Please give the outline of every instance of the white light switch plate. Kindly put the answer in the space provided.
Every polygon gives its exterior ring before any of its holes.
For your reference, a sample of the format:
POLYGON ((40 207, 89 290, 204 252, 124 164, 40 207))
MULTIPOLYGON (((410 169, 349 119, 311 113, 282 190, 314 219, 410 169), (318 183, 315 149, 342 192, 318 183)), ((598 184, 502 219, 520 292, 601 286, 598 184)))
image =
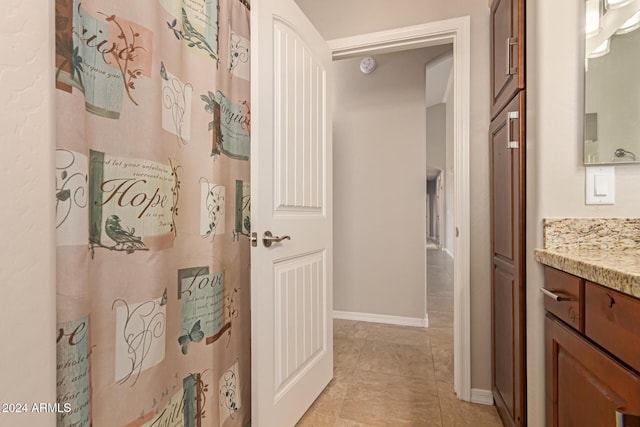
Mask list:
POLYGON ((601 167, 597 166, 588 166, 586 169, 586 205, 609 205, 615 203, 615 166, 605 166, 601 167))

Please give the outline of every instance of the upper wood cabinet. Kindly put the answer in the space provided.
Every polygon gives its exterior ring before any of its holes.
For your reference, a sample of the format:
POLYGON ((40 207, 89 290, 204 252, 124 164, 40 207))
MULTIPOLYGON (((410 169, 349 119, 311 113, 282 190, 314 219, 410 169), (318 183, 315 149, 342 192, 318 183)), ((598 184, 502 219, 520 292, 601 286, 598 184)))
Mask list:
POLYGON ((491 9, 491 113, 492 120, 508 103, 519 89, 525 89, 525 11, 524 0, 494 0, 491 9))

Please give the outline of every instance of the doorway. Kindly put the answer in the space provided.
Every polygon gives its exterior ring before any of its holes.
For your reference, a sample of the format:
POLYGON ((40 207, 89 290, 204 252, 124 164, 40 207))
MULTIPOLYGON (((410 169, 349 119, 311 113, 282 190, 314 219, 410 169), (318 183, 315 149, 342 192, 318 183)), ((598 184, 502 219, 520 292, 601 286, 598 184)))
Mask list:
MULTIPOLYGON (((454 388, 458 397, 463 400, 471 401, 470 368, 471 361, 470 352, 470 253, 469 126, 470 48, 470 39, 469 16, 449 20, 333 40, 329 41, 334 60, 396 52, 425 47, 452 44, 454 68, 452 86, 454 90, 453 133, 453 166, 454 175, 453 204, 454 208, 453 245, 453 253, 456 260, 454 275, 454 388)), ((349 316, 359 313, 341 313, 342 318, 356 320, 383 321, 384 316, 366 317, 349 316)), ((388 316, 388 323, 394 323, 393 316, 388 316)), ((424 191, 424 174, 420 183, 424 191)), ((424 248, 424 233, 420 239, 424 248)), ((417 319, 399 319, 410 322, 417 319)), ((420 221, 424 223, 426 212, 420 221)), ((368 230, 368 232, 378 232, 378 230, 368 230)), ((336 199, 336 205, 342 201, 336 199)), ((338 236, 339 230, 333 230, 338 236)), ((365 152, 358 155, 369 155, 365 152)), ((354 168, 358 164, 354 160, 354 168)))

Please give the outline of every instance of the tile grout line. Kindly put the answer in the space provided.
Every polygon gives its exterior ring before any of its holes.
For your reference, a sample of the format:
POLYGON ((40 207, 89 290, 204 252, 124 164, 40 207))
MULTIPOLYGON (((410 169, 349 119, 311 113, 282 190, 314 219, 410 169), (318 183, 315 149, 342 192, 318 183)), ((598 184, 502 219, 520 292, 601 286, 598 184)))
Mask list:
MULTIPOLYGON (((436 391, 440 411, 440 415, 441 425, 444 427, 445 424, 444 421, 443 407, 442 398, 440 394, 440 389, 438 386, 438 382, 436 372, 435 364, 436 362, 434 354, 434 347, 430 337, 429 339, 434 375, 436 391)), ((446 266, 442 265, 444 272, 452 280, 450 276, 446 270, 446 266)), ((427 265, 429 262, 429 257, 427 253, 427 265)), ((427 296, 429 288, 427 284, 427 296)), ((432 311, 437 311, 436 309, 432 311)))
MULTIPOLYGON (((363 347, 360 351, 360 355, 358 356, 358 360, 355 365, 353 369, 348 377, 349 378, 348 380, 347 387, 343 396, 342 396, 338 411, 337 412, 336 419, 334 425, 334 427, 337 425, 338 421, 341 417, 342 412, 349 389, 351 386, 352 378, 357 368, 361 354, 364 348, 364 345, 363 347)), ((365 345, 366 343, 366 337, 365 339, 365 345)))
MULTIPOLYGON (((367 328, 367 333, 364 338, 364 343, 359 353, 358 358, 350 375, 349 383, 345 392, 345 395, 342 397, 340 407, 337 414, 334 426, 337 425, 338 419, 342 418, 340 417, 345 404, 346 396, 349 390, 353 376, 357 370, 359 365, 362 354, 366 345, 368 334, 368 326, 367 328)), ((358 325, 363 322, 355 322, 355 325, 358 325)))
MULTIPOLYGON (((358 369, 358 365, 360 364, 360 360, 362 357, 362 353, 364 352, 364 348, 367 344, 367 339, 369 335, 369 327, 367 324, 367 332, 364 338, 364 343, 360 350, 360 354, 358 354, 358 359, 355 364, 349 376, 349 384, 347 385, 347 389, 342 397, 340 404, 340 409, 338 409, 338 414, 335 422, 334 427, 338 424, 338 420, 340 419, 342 414, 342 410, 344 407, 344 403, 347 397, 348 392, 351 385, 351 381, 353 380, 353 377, 358 369)), ((363 322, 356 321, 354 325, 358 325, 363 322)))
POLYGON ((435 365, 435 358, 433 352, 433 346, 431 342, 431 338, 429 338, 429 345, 431 353, 433 370, 434 374, 434 381, 436 392, 436 394, 438 398, 438 402, 440 415, 441 425, 444 427, 444 421, 443 417, 442 404, 439 391, 435 365))

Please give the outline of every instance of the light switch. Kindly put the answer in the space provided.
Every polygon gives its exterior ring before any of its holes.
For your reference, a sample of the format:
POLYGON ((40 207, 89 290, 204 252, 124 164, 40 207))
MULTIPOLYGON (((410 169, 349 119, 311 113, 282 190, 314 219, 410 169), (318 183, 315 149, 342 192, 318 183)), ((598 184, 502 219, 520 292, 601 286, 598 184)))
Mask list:
POLYGON ((611 166, 603 167, 591 166, 586 168, 586 204, 595 204, 599 205, 610 204, 614 204, 615 200, 615 167, 611 166))
POLYGON ((606 175, 598 174, 594 176, 595 181, 594 182, 594 192, 595 196, 600 197, 606 197, 608 194, 608 178, 606 175))

